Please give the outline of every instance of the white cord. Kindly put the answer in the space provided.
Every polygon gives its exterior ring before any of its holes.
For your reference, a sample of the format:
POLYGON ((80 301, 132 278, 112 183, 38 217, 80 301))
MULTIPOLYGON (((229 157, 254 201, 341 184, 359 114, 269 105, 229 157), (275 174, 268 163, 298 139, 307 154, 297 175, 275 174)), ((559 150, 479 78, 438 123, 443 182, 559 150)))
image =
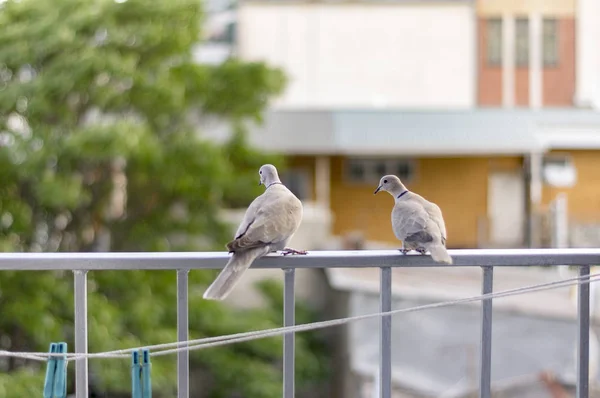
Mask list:
POLYGON ((143 348, 151 350, 151 356, 158 356, 167 355, 183 351, 189 351, 214 347, 292 333, 319 329, 346 324, 350 322, 399 314, 426 310, 473 302, 488 299, 512 296, 564 287, 574 285, 589 283, 600 279, 600 274, 591 274, 593 275, 576 277, 563 280, 517 288, 508 290, 454 300, 389 311, 356 316, 292 326, 268 329, 178 342, 167 343, 127 349, 85 354, 79 353, 70 353, 62 354, 39 352, 13 352, 0 350, 0 357, 14 357, 40 361, 45 361, 50 357, 62 357, 69 361, 85 358, 129 358, 131 353, 143 348))

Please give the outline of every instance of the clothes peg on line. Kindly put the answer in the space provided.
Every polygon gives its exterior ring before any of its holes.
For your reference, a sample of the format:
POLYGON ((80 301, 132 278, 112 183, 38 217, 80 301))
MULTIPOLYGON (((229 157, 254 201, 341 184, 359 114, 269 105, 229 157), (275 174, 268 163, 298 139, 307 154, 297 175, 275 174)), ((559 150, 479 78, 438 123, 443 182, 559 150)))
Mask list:
POLYGON ((140 375, 141 375, 141 369, 139 359, 139 352, 135 350, 132 354, 132 367, 131 371, 132 383, 132 398, 142 398, 141 394, 142 390, 140 375))
POLYGON ((142 394, 142 398, 152 398, 151 373, 151 369, 150 354, 148 349, 142 349, 142 388, 143 386, 142 394))
POLYGON ((132 352, 132 367, 131 371, 132 379, 132 398, 152 398, 151 377, 151 369, 150 354, 148 349, 141 350, 132 352))
MULTIPOLYGON (((43 397, 46 398, 66 398, 67 364, 66 355, 53 355, 48 358, 46 376, 44 384, 43 397)), ((51 343, 49 351, 52 354, 67 354, 67 344, 63 342, 59 343, 51 343)))

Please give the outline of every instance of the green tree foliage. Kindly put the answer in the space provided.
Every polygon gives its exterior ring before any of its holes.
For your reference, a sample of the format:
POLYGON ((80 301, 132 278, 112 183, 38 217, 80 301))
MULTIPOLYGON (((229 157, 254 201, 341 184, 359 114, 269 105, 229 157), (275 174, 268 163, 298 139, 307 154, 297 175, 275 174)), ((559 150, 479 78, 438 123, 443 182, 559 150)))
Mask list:
MULTIPOLYGON (((0 5, 0 251, 165 251, 222 249, 232 230, 218 218, 223 207, 246 205, 261 189, 256 185, 258 165, 276 159, 262 155, 244 142, 243 125, 251 120, 258 120, 269 99, 281 91, 285 82, 282 72, 260 63, 248 63, 233 59, 215 67, 192 62, 191 50, 201 36, 202 7, 197 0, 8 0, 0 5), (220 144, 203 139, 192 121, 209 115, 229 122, 236 132, 228 143, 220 144)), ((89 273, 89 346, 93 352, 175 341, 175 272, 101 271, 89 273)), ((68 272, 0 272, 0 349, 15 351, 46 351, 50 341, 67 341, 73 349, 73 320, 72 275, 68 272)), ((278 397, 281 393, 281 338, 274 338, 192 352, 192 374, 201 374, 203 397, 278 397)), ((234 311, 219 303, 204 301, 200 295, 216 272, 190 272, 190 326, 192 339, 281 326, 280 289, 267 283, 261 288, 270 306, 260 310, 234 311)), ((40 396, 45 364, 0 358, 0 397, 40 396)), ((89 362, 93 389, 111 397, 126 396, 130 385, 127 360, 94 359, 89 362)), ((313 334, 298 335, 297 359, 299 388, 323 374, 323 351, 313 334)), ((153 358, 154 390, 157 396, 174 397, 176 362, 175 356, 153 358)), ((309 321, 315 315, 299 309, 299 321, 309 321)))

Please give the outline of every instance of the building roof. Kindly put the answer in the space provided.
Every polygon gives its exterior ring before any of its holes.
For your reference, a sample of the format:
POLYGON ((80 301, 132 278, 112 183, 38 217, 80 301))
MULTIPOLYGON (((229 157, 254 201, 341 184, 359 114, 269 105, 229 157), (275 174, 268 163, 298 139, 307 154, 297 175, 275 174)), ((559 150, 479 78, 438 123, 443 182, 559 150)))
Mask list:
POLYGON ((272 110, 266 113, 265 123, 252 129, 251 140, 256 144, 260 143, 266 149, 288 154, 400 155, 480 155, 523 154, 555 148, 576 149, 600 149, 600 112, 582 109, 553 109, 533 110, 523 109, 480 108, 463 110, 376 110, 272 110))

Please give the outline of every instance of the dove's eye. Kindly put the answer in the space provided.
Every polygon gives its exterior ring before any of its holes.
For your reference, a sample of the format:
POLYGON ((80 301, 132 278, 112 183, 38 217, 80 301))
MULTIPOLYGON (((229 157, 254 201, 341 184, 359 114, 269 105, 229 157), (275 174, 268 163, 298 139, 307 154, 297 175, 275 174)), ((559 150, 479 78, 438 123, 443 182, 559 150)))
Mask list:
POLYGON ((384 182, 385 185, 388 181, 389 180, 387 180, 382 181, 384 182))
POLYGON ((262 171, 259 171, 259 174, 262 174, 262 171))

